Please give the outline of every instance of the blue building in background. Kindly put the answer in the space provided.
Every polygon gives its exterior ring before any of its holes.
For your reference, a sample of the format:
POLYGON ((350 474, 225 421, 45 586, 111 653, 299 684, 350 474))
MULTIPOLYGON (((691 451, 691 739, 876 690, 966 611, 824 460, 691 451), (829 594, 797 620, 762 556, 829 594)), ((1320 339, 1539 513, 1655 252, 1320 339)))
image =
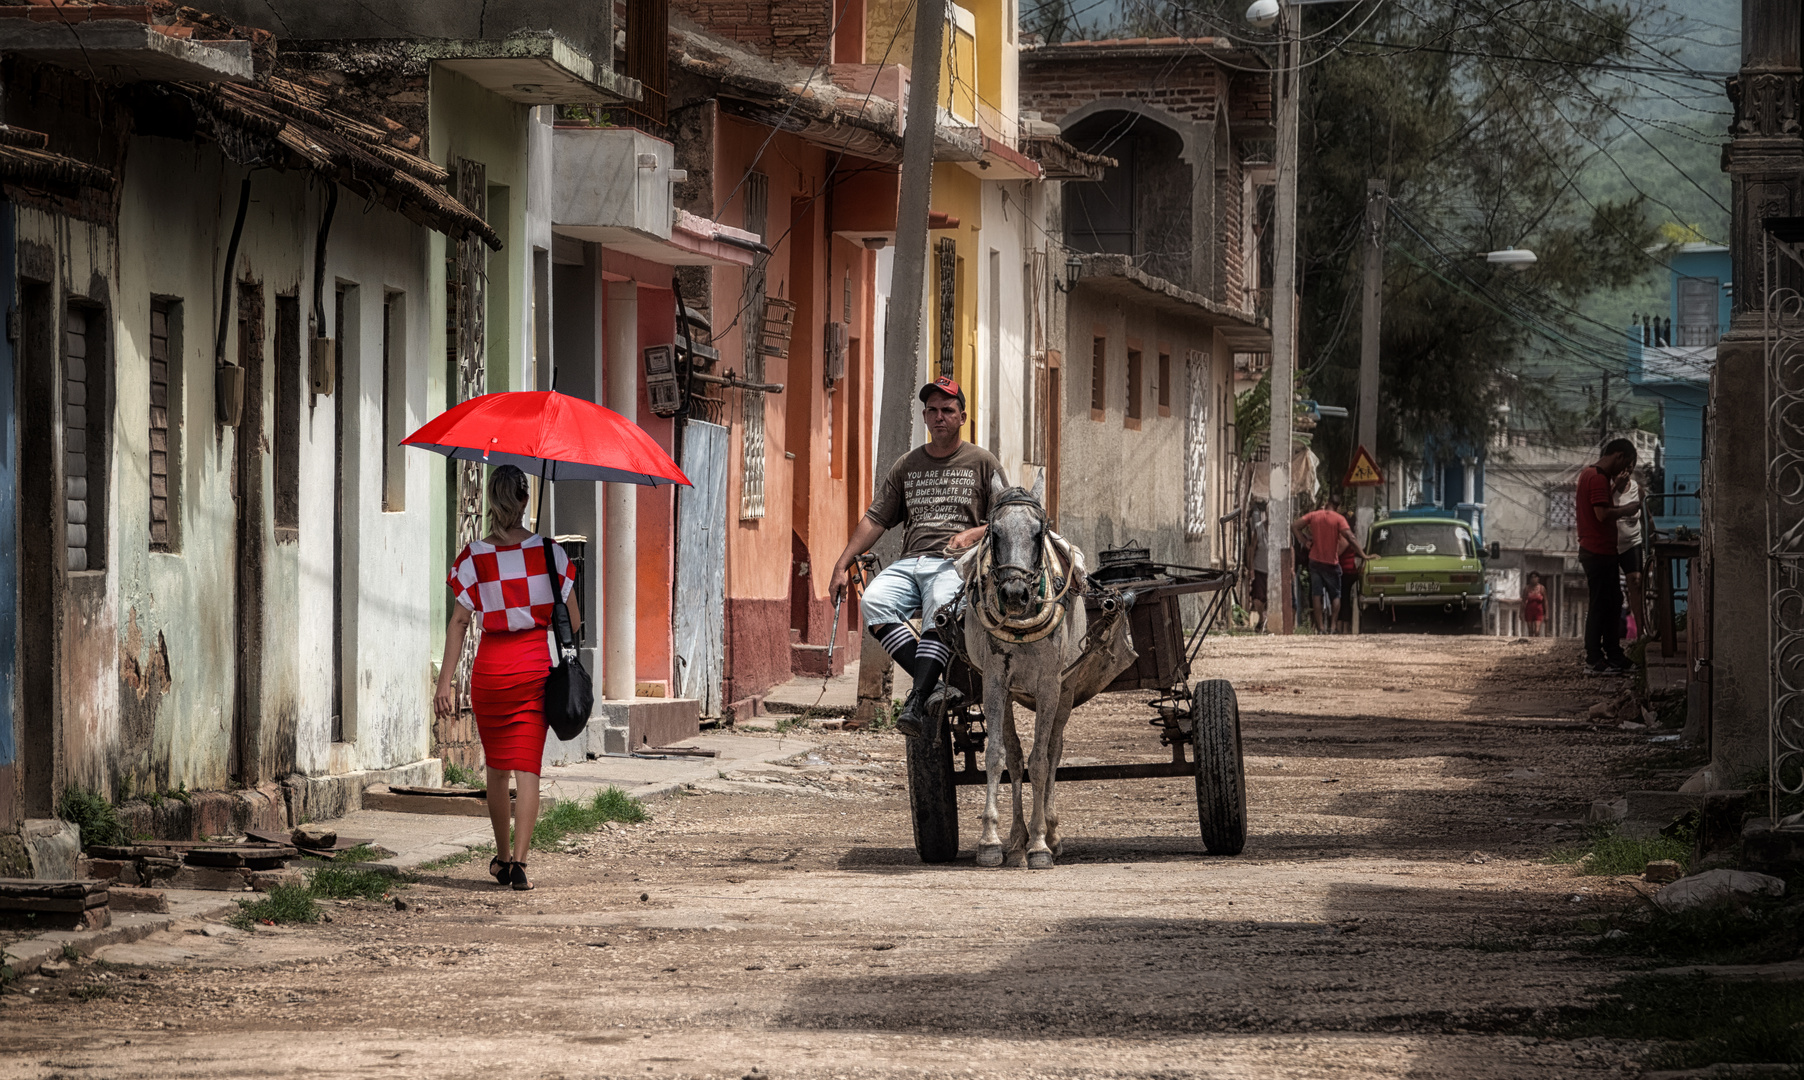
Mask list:
POLYGON ((1656 530, 1666 534, 1682 528, 1696 534, 1701 527, 1700 504, 1705 410, 1717 343, 1729 322, 1732 284, 1730 249, 1717 245, 1693 243, 1680 246, 1667 260, 1672 269, 1668 313, 1646 316, 1629 330, 1628 378, 1642 400, 1659 404, 1663 418, 1663 452, 1654 465, 1649 486, 1650 508, 1656 530))

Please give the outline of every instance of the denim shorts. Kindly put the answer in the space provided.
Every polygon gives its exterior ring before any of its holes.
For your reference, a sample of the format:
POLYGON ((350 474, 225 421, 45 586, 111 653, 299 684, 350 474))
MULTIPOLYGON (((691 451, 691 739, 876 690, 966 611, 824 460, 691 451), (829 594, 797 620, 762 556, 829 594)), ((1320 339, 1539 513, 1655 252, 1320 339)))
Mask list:
POLYGON ((934 627, 934 614, 958 593, 962 579, 952 560, 933 556, 917 556, 899 560, 886 567, 867 584, 862 594, 862 610, 866 626, 906 622, 919 615, 923 632, 934 627))
POLYGON ((1317 563, 1311 559, 1309 566, 1311 583, 1310 596, 1320 596, 1329 601, 1339 600, 1341 596, 1341 570, 1338 563, 1317 563))

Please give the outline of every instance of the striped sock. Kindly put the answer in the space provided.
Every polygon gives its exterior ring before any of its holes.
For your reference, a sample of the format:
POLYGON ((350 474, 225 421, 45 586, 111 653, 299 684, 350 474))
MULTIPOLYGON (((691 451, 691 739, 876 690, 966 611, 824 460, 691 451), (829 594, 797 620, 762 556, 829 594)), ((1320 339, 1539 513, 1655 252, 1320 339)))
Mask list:
POLYGON ((950 651, 948 647, 938 636, 937 631, 930 631, 920 637, 916 650, 917 661, 930 661, 938 665, 942 670, 949 663, 950 651))
POLYGON ((905 623, 876 624, 869 627, 870 632, 895 661, 908 671, 913 671, 917 656, 917 637, 912 627, 905 623))

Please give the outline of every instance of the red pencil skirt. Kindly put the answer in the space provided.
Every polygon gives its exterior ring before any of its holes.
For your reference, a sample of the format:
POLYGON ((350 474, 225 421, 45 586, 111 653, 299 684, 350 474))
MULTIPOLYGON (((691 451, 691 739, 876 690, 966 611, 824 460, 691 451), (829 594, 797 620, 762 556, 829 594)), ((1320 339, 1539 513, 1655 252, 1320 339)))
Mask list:
POLYGON ((548 727, 544 714, 544 689, 551 665, 545 627, 521 631, 482 633, 472 671, 471 700, 488 768, 540 773, 548 727))

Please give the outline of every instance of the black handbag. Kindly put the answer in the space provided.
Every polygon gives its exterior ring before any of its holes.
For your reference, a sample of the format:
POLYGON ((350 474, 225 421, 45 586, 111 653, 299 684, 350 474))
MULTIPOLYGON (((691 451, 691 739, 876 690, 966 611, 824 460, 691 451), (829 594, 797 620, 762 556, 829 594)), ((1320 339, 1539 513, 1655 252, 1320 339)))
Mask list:
POLYGON ((594 702, 591 677, 579 659, 567 606, 562 597, 561 582, 556 570, 555 543, 546 539, 547 574, 551 582, 553 596, 552 627, 560 660, 550 671, 545 684, 544 712, 551 729, 561 741, 570 741, 582 733, 589 721, 594 702))

